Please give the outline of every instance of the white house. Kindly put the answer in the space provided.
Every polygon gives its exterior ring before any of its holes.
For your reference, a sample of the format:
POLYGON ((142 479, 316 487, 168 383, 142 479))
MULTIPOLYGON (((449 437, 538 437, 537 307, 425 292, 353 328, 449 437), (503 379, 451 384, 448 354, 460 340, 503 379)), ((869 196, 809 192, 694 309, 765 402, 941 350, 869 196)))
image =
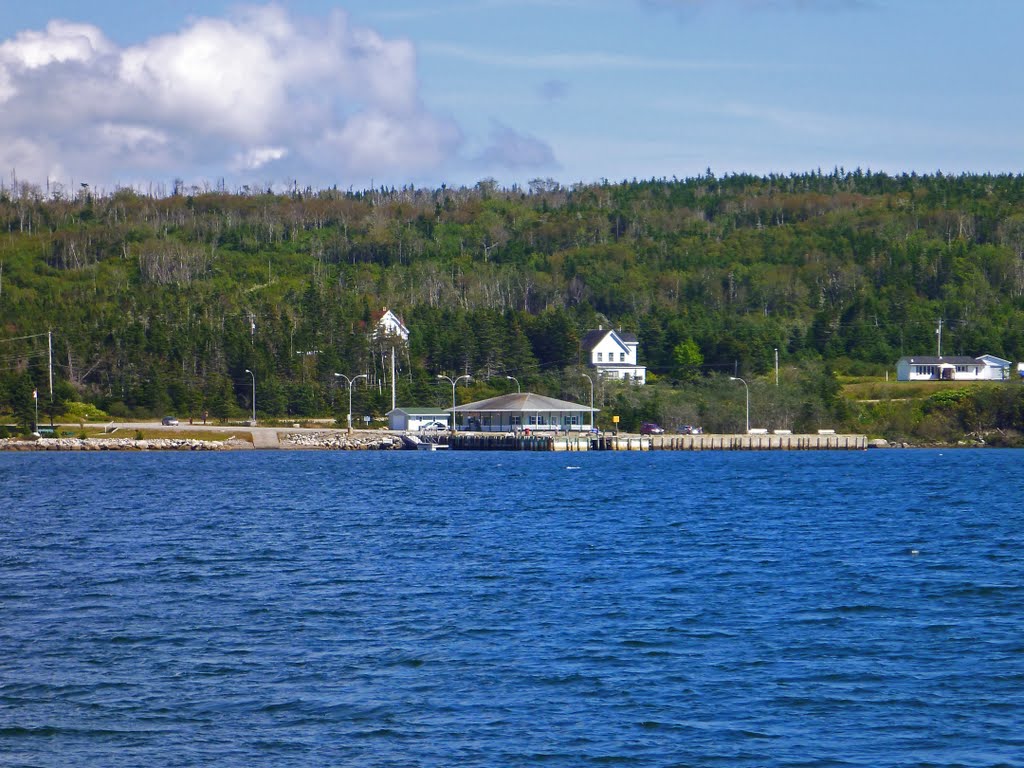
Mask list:
POLYGON ((575 403, 527 392, 523 393, 512 393, 457 406, 454 410, 461 428, 471 431, 492 432, 511 432, 523 430, 540 431, 577 431, 590 429, 597 409, 575 403))
POLYGON ((399 431, 417 431, 425 424, 436 422, 441 422, 447 426, 451 417, 448 411, 439 408, 425 407, 421 408, 413 407, 405 407, 403 408, 395 408, 387 413, 389 421, 389 429, 399 431))
POLYGON ((399 338, 403 341, 407 342, 409 338, 409 331, 400 318, 392 311, 385 307, 378 313, 374 313, 373 336, 375 340, 384 337, 395 337, 399 338))
POLYGON ((987 354, 978 357, 960 356, 924 356, 902 357, 897 361, 897 381, 905 381, 949 380, 954 381, 976 381, 1007 380, 1010 375, 1010 361, 987 354))
POLYGON ((588 330, 581 340, 581 350, 586 357, 586 363, 597 371, 600 376, 615 379, 619 379, 640 385, 646 383, 646 367, 638 364, 637 356, 638 340, 634 334, 611 329, 607 330, 600 327, 595 330, 588 330))

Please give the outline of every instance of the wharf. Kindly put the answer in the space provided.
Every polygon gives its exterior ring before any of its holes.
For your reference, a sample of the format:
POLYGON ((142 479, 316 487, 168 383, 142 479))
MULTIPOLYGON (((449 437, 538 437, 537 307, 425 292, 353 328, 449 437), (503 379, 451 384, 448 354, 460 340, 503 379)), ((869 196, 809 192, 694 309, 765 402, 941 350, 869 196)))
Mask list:
POLYGON ((447 440, 452 450, 514 451, 773 451, 844 450, 864 450, 868 447, 866 435, 828 433, 824 434, 716 434, 643 436, 629 435, 525 435, 459 434, 447 440))

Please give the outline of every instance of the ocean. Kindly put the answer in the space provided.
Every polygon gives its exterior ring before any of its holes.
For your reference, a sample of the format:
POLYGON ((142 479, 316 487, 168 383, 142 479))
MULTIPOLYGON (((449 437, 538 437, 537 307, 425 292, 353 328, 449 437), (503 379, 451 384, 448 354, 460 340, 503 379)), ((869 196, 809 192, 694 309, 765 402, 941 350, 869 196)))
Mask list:
POLYGON ((784 453, 637 453, 289 452, 0 454, 0 766, 587 766, 1024 766, 1024 522, 1020 452, 967 449, 784 453))

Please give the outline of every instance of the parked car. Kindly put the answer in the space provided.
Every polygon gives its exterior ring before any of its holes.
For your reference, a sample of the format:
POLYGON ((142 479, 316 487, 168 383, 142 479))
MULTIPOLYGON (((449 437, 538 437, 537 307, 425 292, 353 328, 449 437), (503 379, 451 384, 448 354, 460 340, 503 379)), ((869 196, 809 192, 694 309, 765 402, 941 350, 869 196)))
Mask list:
POLYGON ((646 422, 641 425, 640 432, 643 435, 651 435, 662 434, 666 431, 662 427, 655 423, 646 422))
POLYGON ((423 423, 418 427, 419 431, 436 430, 444 430, 448 428, 447 423, 439 421, 432 421, 423 423))
POLYGON ((173 416, 166 416, 162 418, 161 424, 165 426, 176 426, 179 424, 179 420, 173 416))

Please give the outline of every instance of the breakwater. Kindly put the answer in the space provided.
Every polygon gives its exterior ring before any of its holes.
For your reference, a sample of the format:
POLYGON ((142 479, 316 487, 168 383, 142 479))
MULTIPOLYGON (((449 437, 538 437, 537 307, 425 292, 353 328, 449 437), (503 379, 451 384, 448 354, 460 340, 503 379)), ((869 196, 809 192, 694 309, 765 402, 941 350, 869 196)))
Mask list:
POLYGON ((869 446, 865 435, 829 434, 754 434, 720 435, 715 434, 642 436, 610 435, 509 435, 459 434, 446 440, 453 450, 558 451, 796 451, 823 450, 863 450, 869 446))
POLYGON ((164 451, 206 451, 227 450, 252 446, 247 442, 236 439, 217 441, 165 438, 136 440, 131 438, 86 438, 63 437, 59 438, 41 438, 33 440, 14 438, 0 439, 0 450, 9 451, 164 451))

